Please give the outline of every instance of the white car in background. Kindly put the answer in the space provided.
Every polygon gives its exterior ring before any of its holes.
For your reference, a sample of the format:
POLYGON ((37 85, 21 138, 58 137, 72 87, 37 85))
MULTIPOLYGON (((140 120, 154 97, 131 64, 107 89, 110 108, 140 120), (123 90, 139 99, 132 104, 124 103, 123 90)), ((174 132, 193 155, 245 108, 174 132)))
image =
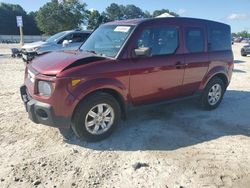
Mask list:
POLYGON ((50 37, 45 41, 41 41, 30 43, 25 44, 21 49, 22 57, 25 62, 30 62, 34 57, 50 52, 55 51, 76 50, 80 47, 82 43, 86 41, 86 40, 90 35, 92 31, 75 29, 77 30, 74 30, 64 31, 56 34, 50 37))

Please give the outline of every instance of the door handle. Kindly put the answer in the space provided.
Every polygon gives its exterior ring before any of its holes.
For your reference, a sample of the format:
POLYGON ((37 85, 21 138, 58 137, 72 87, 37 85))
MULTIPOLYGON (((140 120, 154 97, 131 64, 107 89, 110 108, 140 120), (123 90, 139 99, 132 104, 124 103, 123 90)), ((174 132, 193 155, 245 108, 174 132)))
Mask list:
POLYGON ((177 70, 178 69, 182 69, 186 67, 187 65, 188 64, 183 64, 180 62, 178 62, 175 64, 177 70))

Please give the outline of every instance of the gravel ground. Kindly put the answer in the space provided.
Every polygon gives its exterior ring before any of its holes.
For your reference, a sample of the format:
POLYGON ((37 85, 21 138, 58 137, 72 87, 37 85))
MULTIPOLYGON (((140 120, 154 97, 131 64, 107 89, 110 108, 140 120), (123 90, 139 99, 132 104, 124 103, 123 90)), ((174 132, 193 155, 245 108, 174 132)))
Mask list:
POLYGON ((235 68, 231 84, 220 107, 216 110, 207 112, 200 109, 195 102, 190 101, 136 110, 130 113, 127 121, 122 123, 112 136, 107 140, 96 143, 86 143, 72 136, 70 140, 65 140, 57 129, 32 123, 28 118, 19 95, 19 86, 23 83, 24 65, 20 59, 13 59, 8 55, 9 49, 16 45, 0 45, 0 106, 0 187, 62 187, 122 187, 126 188, 131 187, 178 188, 185 187, 240 187, 245 188, 250 186, 250 87, 250 57, 240 57, 240 50, 242 44, 235 44, 233 48, 235 53, 235 68))

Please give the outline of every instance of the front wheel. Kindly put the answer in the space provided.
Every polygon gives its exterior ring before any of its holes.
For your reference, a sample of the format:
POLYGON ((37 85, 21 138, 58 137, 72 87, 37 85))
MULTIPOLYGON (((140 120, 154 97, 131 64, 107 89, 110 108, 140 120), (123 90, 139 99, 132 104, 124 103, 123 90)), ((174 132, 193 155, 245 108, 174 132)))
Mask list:
POLYGON ((225 92, 226 87, 224 83, 221 78, 215 77, 209 82, 203 92, 201 99, 201 104, 204 109, 208 110, 212 110, 218 107, 221 102, 223 98, 223 96, 225 92))
POLYGON ((119 122, 121 114, 120 105, 112 95, 105 93, 96 93, 90 96, 85 99, 80 103, 75 111, 72 121, 72 128, 75 134, 79 137, 84 139, 88 141, 98 141, 107 138, 113 131, 119 122))

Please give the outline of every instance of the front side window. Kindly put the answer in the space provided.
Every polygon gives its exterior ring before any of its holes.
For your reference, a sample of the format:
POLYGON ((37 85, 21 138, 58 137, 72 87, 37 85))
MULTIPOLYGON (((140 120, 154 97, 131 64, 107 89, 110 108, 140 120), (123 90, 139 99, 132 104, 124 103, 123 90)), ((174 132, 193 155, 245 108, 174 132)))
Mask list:
POLYGON ((64 40, 68 40, 69 41, 73 39, 73 33, 69 33, 71 34, 68 34, 59 41, 58 44, 62 44, 64 40))
POLYGON ((90 33, 80 33, 80 42, 83 42, 87 40, 87 39, 90 35, 90 33))
POLYGON ((139 38, 137 41, 136 46, 138 49, 143 48, 150 48, 151 50, 151 54, 152 56, 157 55, 163 55, 174 54, 179 45, 178 42, 178 29, 175 27, 162 27, 160 28, 148 28, 144 29, 139 38))
POLYGON ((116 56, 125 42, 127 38, 133 30, 133 26, 115 25, 102 25, 104 26, 100 26, 97 30, 95 30, 81 47, 80 49, 83 51, 87 51, 95 53, 103 56, 112 57, 116 57, 116 56))
POLYGON ((72 40, 73 43, 79 43, 83 42, 87 39, 88 35, 86 32, 86 34, 84 33, 74 33, 71 38, 71 39, 68 40, 72 40))
POLYGON ((59 33, 58 33, 50 37, 45 41, 48 42, 54 42, 58 40, 58 39, 64 35, 65 35, 65 32, 61 32, 59 33))
POLYGON ((202 28, 187 28, 185 33, 186 46, 187 50, 191 53, 195 53, 204 52, 205 41, 204 32, 202 28))

